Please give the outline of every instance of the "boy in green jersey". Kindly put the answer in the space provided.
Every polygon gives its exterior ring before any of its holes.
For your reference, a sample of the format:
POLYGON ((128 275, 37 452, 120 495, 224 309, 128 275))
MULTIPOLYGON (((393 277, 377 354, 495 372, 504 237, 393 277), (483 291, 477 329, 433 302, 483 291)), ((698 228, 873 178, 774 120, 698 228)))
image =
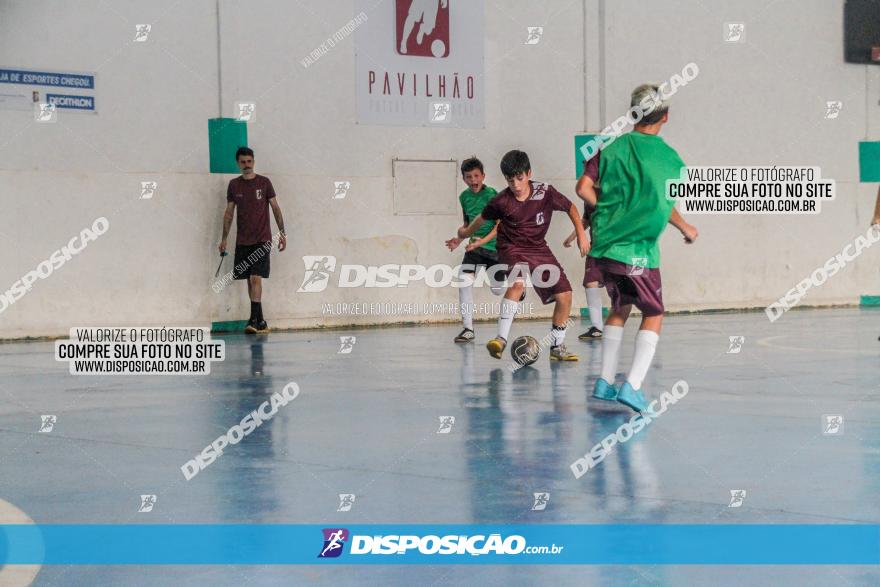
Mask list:
MULTIPOLYGON (((474 277, 478 267, 483 267, 488 273, 493 293, 499 294, 504 292, 502 283, 505 277, 499 264, 496 248, 496 227, 494 222, 485 222, 471 237, 461 264, 460 274, 459 301, 463 324, 463 330, 453 339, 457 343, 466 343, 474 341, 473 318, 474 309, 473 294, 474 277)), ((497 195, 496 190, 484 184, 485 176, 483 165, 475 156, 463 161, 461 167, 462 179, 469 187, 458 196, 463 214, 464 227, 470 224, 482 211, 490 200, 497 195)), ((455 237, 446 241, 446 245, 452 252, 465 240, 455 237)))
POLYGON ((643 116, 631 132, 617 137, 599 152, 598 174, 603 194, 598 199, 592 187, 596 178, 584 177, 577 193, 589 204, 596 207, 592 217, 592 248, 588 256, 600 273, 612 303, 611 311, 605 324, 601 376, 595 384, 593 397, 622 403, 639 412, 650 412, 649 403, 640 389, 656 350, 664 314, 658 240, 667 224, 671 223, 681 231, 686 243, 692 243, 699 236, 696 228, 686 222, 674 209, 674 202, 666 196, 666 181, 679 177, 684 164, 678 154, 659 135, 660 129, 668 120, 668 103, 662 99, 658 86, 647 84, 636 87, 631 96, 631 107, 642 106, 643 116), (631 369, 619 391, 613 387, 624 326, 633 305, 641 310, 642 318, 631 369))

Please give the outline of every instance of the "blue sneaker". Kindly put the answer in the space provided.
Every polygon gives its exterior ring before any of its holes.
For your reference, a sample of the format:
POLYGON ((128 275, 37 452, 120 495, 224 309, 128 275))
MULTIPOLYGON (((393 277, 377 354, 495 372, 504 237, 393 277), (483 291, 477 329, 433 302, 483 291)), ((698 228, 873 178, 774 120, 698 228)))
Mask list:
POLYGON ((615 387, 600 377, 595 384, 592 396, 593 398, 610 401, 614 401, 618 398, 618 393, 615 387))
POLYGON ((627 380, 622 386, 617 395, 617 401, 629 407, 637 412, 651 416, 653 413, 649 406, 650 402, 646 400, 641 390, 635 390, 627 380))

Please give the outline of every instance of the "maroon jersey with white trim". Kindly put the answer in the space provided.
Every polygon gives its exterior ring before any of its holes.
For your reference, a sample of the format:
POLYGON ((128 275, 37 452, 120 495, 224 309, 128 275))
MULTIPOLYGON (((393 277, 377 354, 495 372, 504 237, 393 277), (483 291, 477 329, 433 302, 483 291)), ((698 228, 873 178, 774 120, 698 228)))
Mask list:
POLYGON ((554 211, 569 211, 572 205, 572 201, 557 191, 552 185, 543 182, 531 181, 532 192, 529 198, 523 201, 517 201, 511 190, 507 188, 502 191, 486 205, 481 214, 484 219, 501 221, 497 235, 497 247, 499 252, 509 247, 515 247, 519 249, 542 249, 547 248, 545 237, 549 228, 550 219, 554 211))
POLYGON ((276 197, 273 186, 268 177, 256 174, 253 179, 248 180, 240 176, 229 181, 227 192, 227 202, 234 202, 236 206, 236 245, 248 245, 261 244, 272 240, 269 211, 270 207, 269 200, 276 197))

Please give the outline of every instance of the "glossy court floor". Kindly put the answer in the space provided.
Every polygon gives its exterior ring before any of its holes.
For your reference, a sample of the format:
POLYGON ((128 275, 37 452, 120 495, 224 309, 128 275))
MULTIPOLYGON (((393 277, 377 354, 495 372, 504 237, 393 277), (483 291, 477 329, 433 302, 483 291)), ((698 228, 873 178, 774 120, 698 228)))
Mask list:
MULTIPOLYGON (((489 358, 482 343, 494 334, 494 324, 477 324, 477 344, 458 347, 450 341, 459 328, 450 325, 271 334, 265 337, 226 336, 227 359, 204 377, 93 377, 68 375, 66 363, 55 362, 51 341, 0 344, 0 496, 39 523, 300 523, 333 525, 387 523, 880 523, 880 312, 855 309, 791 311, 772 325, 762 312, 668 316, 646 390, 655 394, 685 379, 690 392, 659 419, 578 480, 568 466, 630 416, 629 410, 587 399, 601 360, 601 344, 576 341, 585 324, 569 330, 569 346, 582 354, 579 363, 551 364, 545 353, 533 368, 510 373, 509 362, 489 358), (188 482, 179 467, 290 380, 301 386, 299 398, 188 482), (823 415, 843 415, 843 433, 823 434, 823 415), (138 513, 141 493, 158 495, 153 512, 138 513), (38 433, 41 413, 58 416, 52 433, 38 433), (551 493, 546 511, 532 511, 534 492, 551 493), (357 495, 351 511, 337 512, 343 492, 357 495), (357 336, 351 354, 339 354, 342 335, 357 336), (741 507, 729 508, 731 489, 747 490, 741 507), (442 416, 455 416, 452 432, 437 434, 442 416), (730 353, 730 336, 745 336, 740 353, 730 353)), ((415 585, 880 585, 880 570, 874 567, 684 566, 531 567, 527 566, 314 566, 268 567, 76 567, 44 566, 35 585, 415 585)), ((512 333, 543 337, 547 321, 519 321, 512 333)), ((628 367, 636 322, 628 325, 620 368, 628 367)))

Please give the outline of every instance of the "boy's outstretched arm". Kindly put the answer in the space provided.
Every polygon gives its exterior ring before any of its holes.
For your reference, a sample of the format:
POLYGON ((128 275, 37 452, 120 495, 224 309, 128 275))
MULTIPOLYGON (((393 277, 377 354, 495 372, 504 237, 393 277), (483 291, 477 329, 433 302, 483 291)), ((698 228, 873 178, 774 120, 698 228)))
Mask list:
POLYGON ((569 217, 575 229, 579 250, 582 257, 586 256, 590 249, 590 243, 586 235, 580 215, 576 206, 572 204, 568 212, 569 217))
POLYGON ((673 208, 669 221, 669 223, 676 227, 682 234, 686 243, 690 244, 694 242, 698 236, 698 231, 694 226, 686 222, 678 212, 677 209, 673 208))
MULTIPOLYGON (((570 236, 569 234, 563 242, 562 240, 562 247, 570 247, 571 245, 577 237, 577 230, 572 230, 570 236)), ((581 217, 581 225, 583 226, 584 219, 581 217)), ((585 227, 584 234, 586 234, 587 230, 585 227)))
MULTIPOLYGON (((450 251, 454 251, 461 243, 463 239, 458 237, 454 237, 446 241, 445 240, 445 244, 450 251)), ((460 229, 466 227, 468 224, 468 220, 467 213, 462 208, 463 219, 463 223, 460 229)))
POLYGON ((461 239, 468 238, 482 226, 485 221, 482 216, 483 215, 478 215, 469 225, 460 227, 457 232, 457 236, 461 239))
POLYGON ((496 223, 492 230, 485 236, 477 240, 470 243, 466 246, 466 251, 471 251, 475 249, 483 246, 487 243, 496 238, 497 234, 497 230, 499 223, 496 223))

